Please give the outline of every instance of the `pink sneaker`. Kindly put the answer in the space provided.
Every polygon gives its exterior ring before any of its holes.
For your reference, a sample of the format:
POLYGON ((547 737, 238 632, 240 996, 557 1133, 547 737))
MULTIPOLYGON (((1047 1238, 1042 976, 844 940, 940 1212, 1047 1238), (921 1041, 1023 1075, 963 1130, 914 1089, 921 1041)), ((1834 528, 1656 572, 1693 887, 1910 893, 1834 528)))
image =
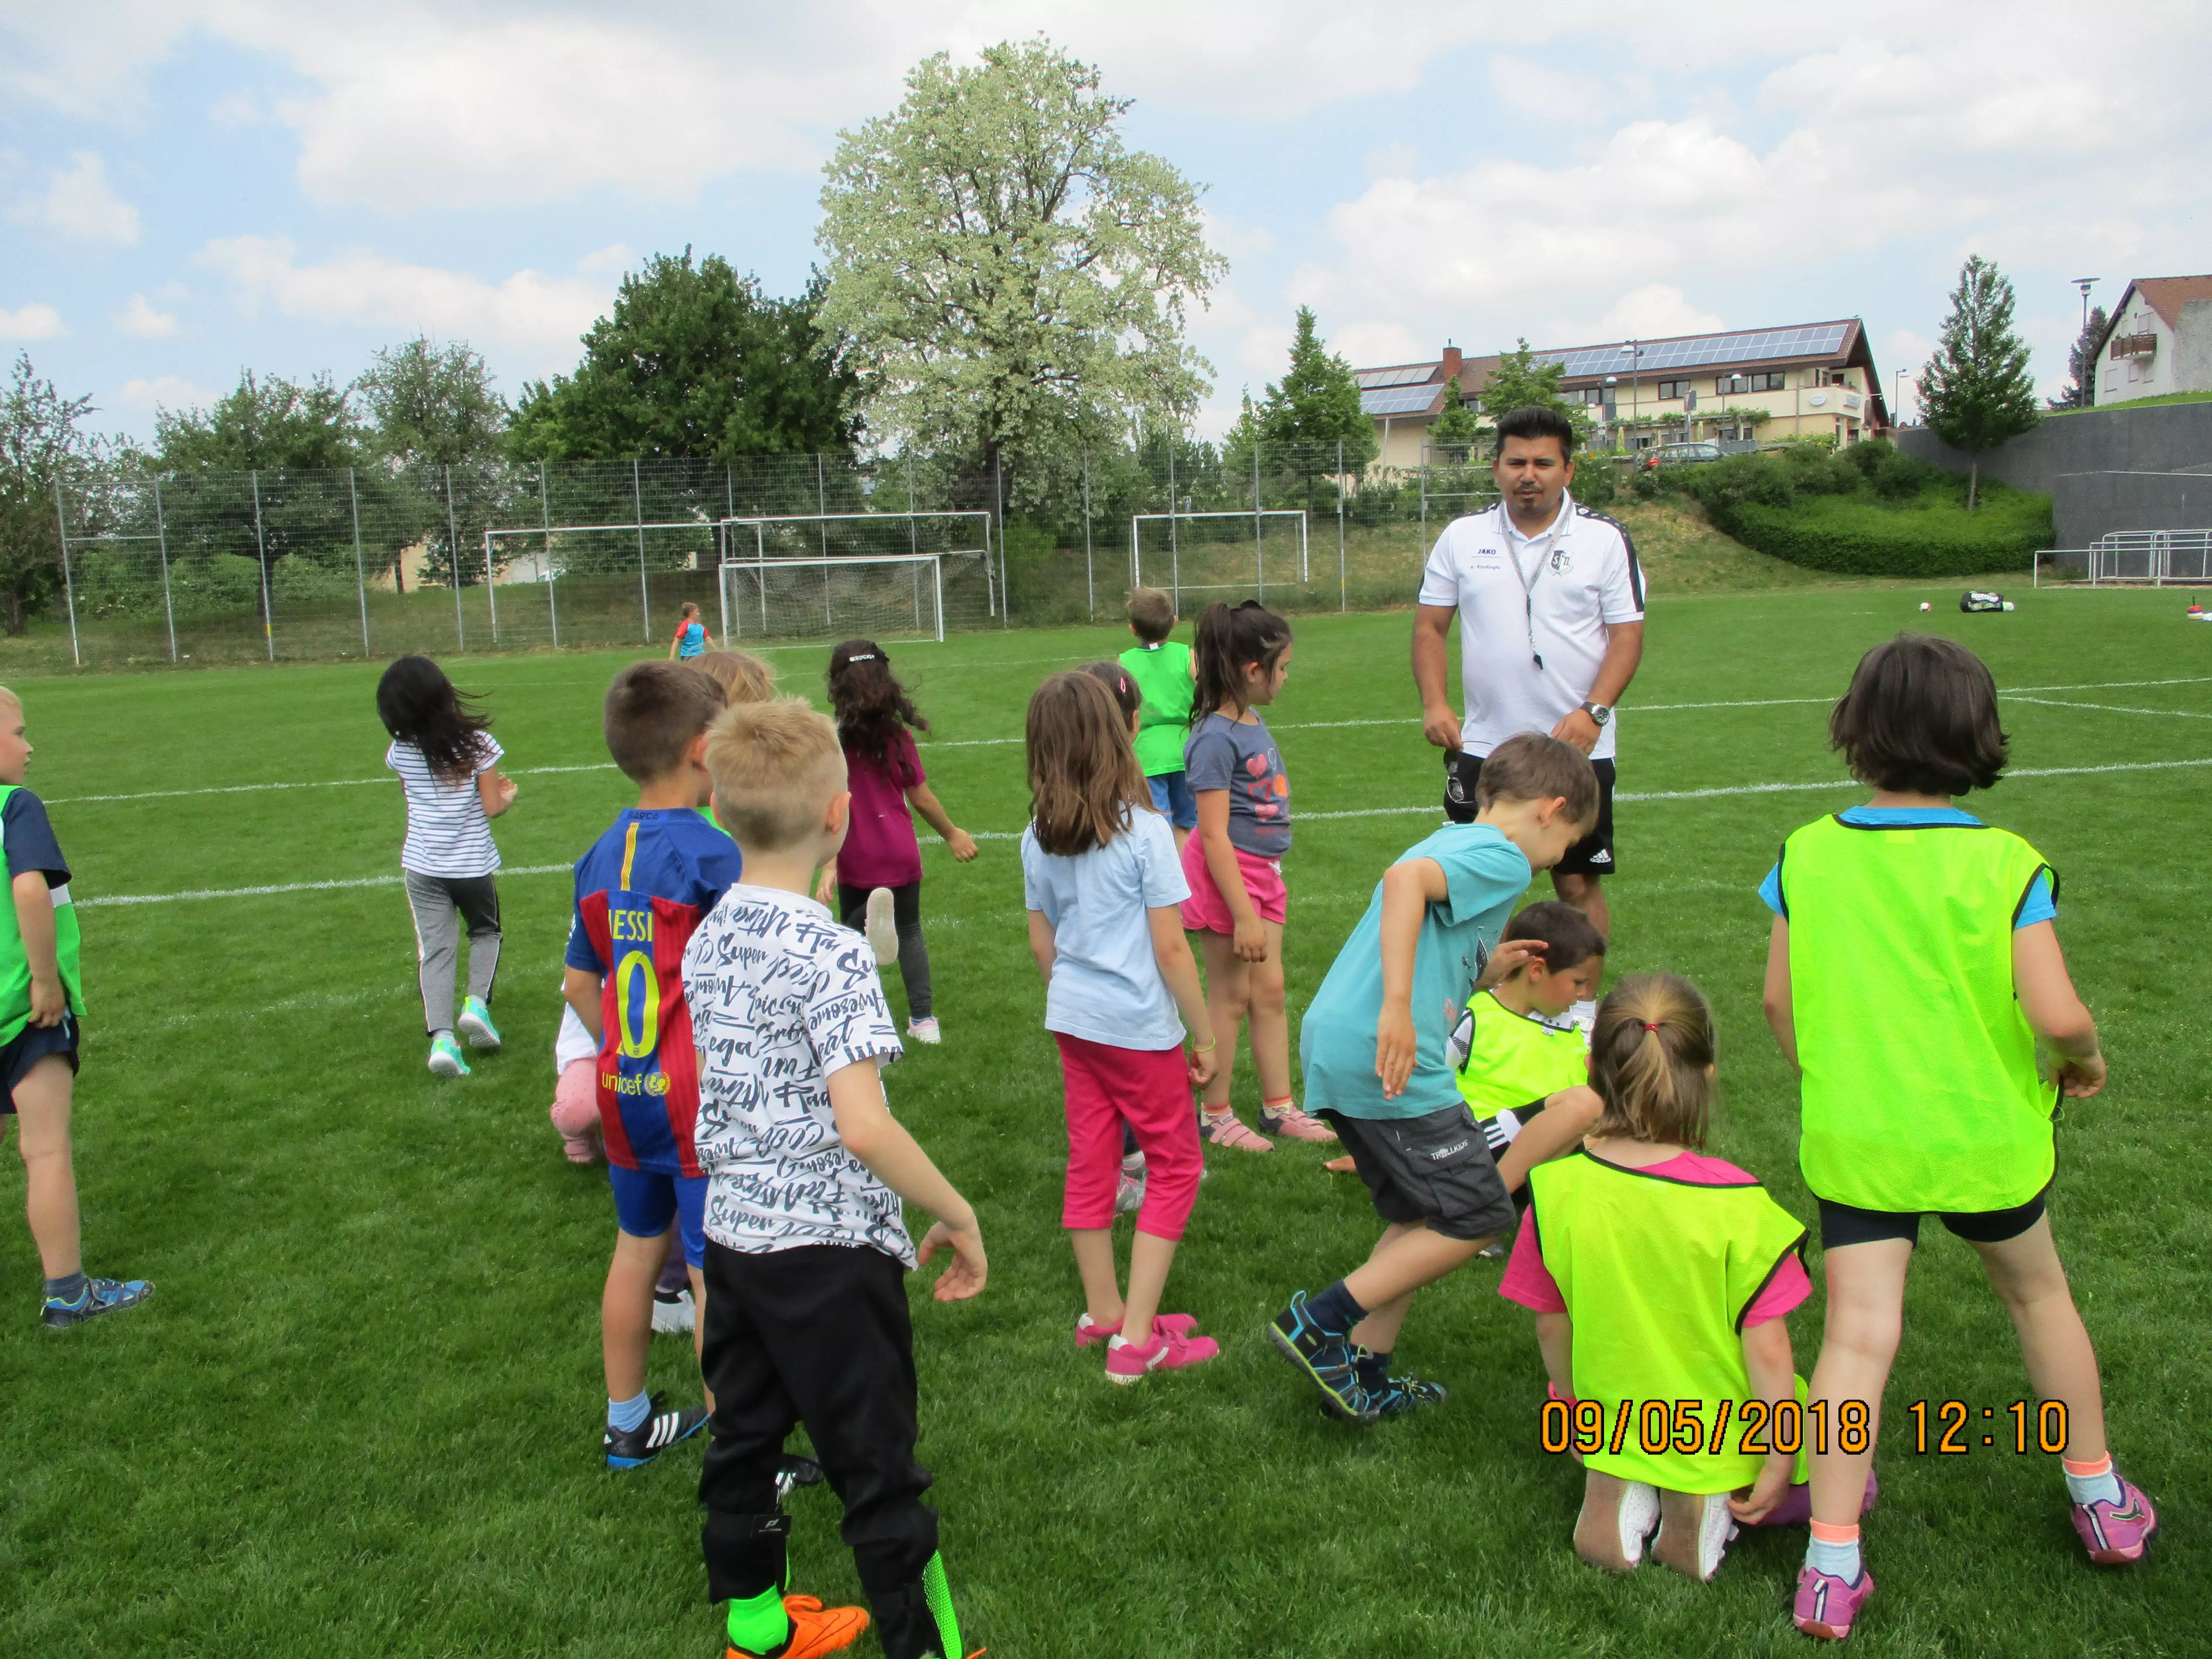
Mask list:
POLYGON ((1258 1127, 1261 1133, 1309 1142, 1335 1142, 1340 1137, 1326 1125, 1292 1104, 1278 1109, 1263 1108, 1259 1116, 1258 1127))
POLYGON ((1212 1145, 1253 1152, 1270 1152, 1273 1149, 1271 1142, 1249 1127, 1230 1109, 1218 1114, 1200 1109, 1200 1132, 1202 1138, 1212 1145))
POLYGON ((1863 1567, 1856 1584, 1807 1566, 1801 1568, 1793 1605, 1793 1621, 1800 1631, 1820 1639, 1841 1641, 1849 1638, 1856 1616, 1873 1592, 1872 1574, 1863 1567))
POLYGON ((1123 1386, 1138 1381, 1153 1371, 1182 1370, 1217 1358, 1220 1346, 1212 1338, 1194 1335, 1177 1336, 1156 1322, 1153 1341, 1149 1348, 1139 1349, 1117 1334, 1109 1339, 1106 1368, 1107 1380, 1123 1386))
MULTIPOLYGON (((1079 1316, 1076 1329, 1076 1346, 1083 1349, 1118 1335, 1122 1328, 1120 1322, 1110 1325, 1099 1325, 1085 1313, 1079 1316)), ((1192 1316, 1178 1314, 1158 1314, 1153 1320, 1155 1333, 1165 1331, 1187 1340, 1196 1329, 1198 1321, 1192 1316)))
POLYGON ((2073 1523, 2093 1563, 2111 1565, 2127 1565, 2142 1560, 2158 1530, 2157 1513, 2147 1496, 2130 1482, 2120 1478, 2121 1499, 2118 1504, 2102 1500, 2071 1505, 2073 1523))

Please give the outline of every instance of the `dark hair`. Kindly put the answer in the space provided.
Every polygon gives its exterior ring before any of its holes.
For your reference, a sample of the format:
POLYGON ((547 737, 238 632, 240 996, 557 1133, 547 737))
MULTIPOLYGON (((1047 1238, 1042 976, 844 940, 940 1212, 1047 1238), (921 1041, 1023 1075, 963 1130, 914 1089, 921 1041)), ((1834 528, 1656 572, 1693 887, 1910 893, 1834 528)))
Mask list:
POLYGON ((1711 1008, 1695 984, 1672 974, 1644 974, 1626 977, 1599 1005, 1591 1036, 1590 1084, 1603 1103, 1603 1114, 1590 1133, 1703 1149, 1710 1129, 1715 1040, 1711 1008))
POLYGON ((460 693, 432 659, 411 653, 392 661, 380 680, 375 697, 380 720, 395 738, 412 744, 421 752, 433 777, 449 784, 464 782, 474 775, 488 750, 485 738, 491 721, 468 706, 480 701, 478 695, 460 693))
POLYGON ((1571 744, 1540 732, 1520 732, 1498 744, 1483 761, 1477 776, 1476 793, 1479 811, 1501 800, 1540 800, 1563 797, 1569 823, 1579 825, 1595 823, 1600 803, 1598 780, 1588 757, 1571 744))
POLYGON ((1140 586, 1131 591, 1127 605, 1127 616, 1140 640, 1148 644, 1164 641, 1171 631, 1176 618, 1174 601, 1170 594, 1158 587, 1140 586))
POLYGON ((1562 901, 1550 900, 1528 904, 1510 918, 1502 933, 1502 940, 1530 939, 1540 941, 1545 947, 1541 958, 1548 972, 1569 971, 1593 957, 1602 957, 1607 952, 1607 939, 1583 911, 1562 901))
POLYGON ((1270 672, 1293 641, 1289 623, 1253 599, 1232 607, 1220 601, 1210 605, 1200 613, 1194 633, 1195 688, 1192 717, 1193 724, 1218 711, 1226 702, 1243 711, 1247 708, 1243 669, 1255 662, 1270 672))
POLYGON ((1548 437, 1559 440, 1563 459, 1571 459, 1575 441, 1574 428, 1567 416, 1557 409, 1541 405, 1528 405, 1510 411, 1499 418, 1497 426, 1497 442, 1492 457, 1501 457, 1507 439, 1533 440, 1548 437))
POLYGON ((603 732, 611 756, 625 775, 641 785, 666 776, 682 763, 686 750, 725 706, 725 698, 720 683, 689 665, 663 660, 635 663, 620 672, 610 685, 604 707, 603 732))
POLYGON ((835 647, 826 673, 828 690, 842 747, 888 769, 894 741, 902 727, 926 732, 931 728, 890 670, 886 653, 872 641, 854 638, 835 647))
POLYGON ((1129 672, 1119 662, 1102 661, 1088 665, 1081 671, 1098 679, 1105 684, 1121 710, 1125 726, 1142 710, 1143 696, 1129 672))
POLYGON ((1905 633, 1873 648, 1862 659, 1828 725, 1832 747, 1843 754, 1852 774, 1876 789, 1950 797, 1994 786, 2007 762, 2008 738, 1999 723, 1996 687, 1987 666, 1969 649, 1948 639, 1905 633))
POLYGON ((1048 854, 1074 856, 1106 844, 1131 824, 1133 809, 1152 810, 1149 788, 1133 751, 1127 720, 1103 678, 1087 670, 1073 670, 1055 674, 1041 685, 1028 704, 1025 743, 1033 829, 1038 846, 1048 854))

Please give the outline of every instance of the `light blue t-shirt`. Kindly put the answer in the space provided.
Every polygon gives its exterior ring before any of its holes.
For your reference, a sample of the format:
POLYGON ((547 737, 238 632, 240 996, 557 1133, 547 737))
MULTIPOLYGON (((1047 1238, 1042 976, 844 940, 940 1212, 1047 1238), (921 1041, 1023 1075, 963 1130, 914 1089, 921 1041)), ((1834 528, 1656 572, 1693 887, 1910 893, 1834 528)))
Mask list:
POLYGON ((1416 1038, 1415 1062, 1404 1094, 1386 1101, 1375 1071, 1377 1021, 1383 1004, 1380 933, 1383 887, 1379 881, 1370 905, 1329 970, 1304 1018, 1301 1042, 1308 1110, 1331 1109, 1361 1119, 1402 1119, 1465 1104, 1445 1052, 1449 1034, 1533 872, 1526 856, 1497 829, 1483 824, 1446 825, 1402 854, 1399 863, 1428 858, 1441 866, 1449 889, 1446 899, 1427 905, 1417 939, 1411 1000, 1416 1038))
POLYGON ((1024 830, 1020 846, 1027 908, 1042 913, 1054 929, 1056 957, 1047 993, 1046 1030, 1121 1048, 1157 1051, 1181 1045, 1186 1032, 1155 957, 1147 911, 1181 903, 1190 896, 1167 819, 1150 811, 1132 810, 1129 827, 1107 844, 1076 856, 1048 854, 1037 844, 1033 826, 1024 830))
MULTIPOLYGON (((1980 820, 1958 809, 1854 806, 1837 815, 1844 823, 1870 827, 1927 827, 1949 825, 1979 827, 1980 820)), ((2014 922, 2014 931, 2039 922, 2055 920, 2057 910, 2048 871, 2036 875, 2014 922)), ((1759 886, 1759 896, 1772 912, 1787 919, 1788 912, 1780 885, 1781 866, 1778 860, 1759 886)))

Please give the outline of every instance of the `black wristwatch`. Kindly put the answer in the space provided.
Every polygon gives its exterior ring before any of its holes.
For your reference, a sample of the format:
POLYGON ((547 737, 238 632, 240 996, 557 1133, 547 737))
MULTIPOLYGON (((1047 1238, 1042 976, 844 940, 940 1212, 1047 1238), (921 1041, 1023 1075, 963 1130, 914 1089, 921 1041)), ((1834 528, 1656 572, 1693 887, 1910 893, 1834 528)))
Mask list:
POLYGON ((1596 726, 1601 729, 1608 724, 1613 714, 1612 707, 1585 701, 1581 706, 1582 711, 1587 714, 1596 726))

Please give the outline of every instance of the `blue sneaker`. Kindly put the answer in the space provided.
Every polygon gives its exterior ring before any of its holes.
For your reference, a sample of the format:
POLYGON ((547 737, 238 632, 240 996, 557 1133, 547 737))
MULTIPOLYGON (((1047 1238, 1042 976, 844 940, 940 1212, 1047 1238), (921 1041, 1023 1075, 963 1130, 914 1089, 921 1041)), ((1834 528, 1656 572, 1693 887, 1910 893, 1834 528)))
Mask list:
POLYGON ((651 1461, 667 1447, 694 1436, 708 1421, 709 1413, 703 1405, 675 1411, 660 1410, 664 1395, 653 1395, 647 1417, 636 1428, 622 1431, 607 1426, 602 1439, 607 1466, 617 1470, 634 1469, 651 1461))
POLYGON ((1448 1394, 1443 1385, 1409 1375, 1392 1376, 1375 1375, 1372 1365, 1362 1363, 1372 1360, 1370 1350, 1356 1346, 1353 1350, 1355 1368, 1360 1374, 1360 1386, 1366 1403, 1374 1409, 1379 1420, 1389 1420, 1405 1416, 1420 1407, 1443 1403, 1448 1394))
POLYGON ((459 1035, 466 1038, 471 1047, 481 1050, 498 1050, 501 1046, 501 1038, 490 1019, 487 1005, 480 999, 471 996, 466 999, 457 1024, 459 1035))
POLYGON ((450 1032, 441 1032, 434 1039, 427 1066, 433 1074, 442 1077, 457 1077, 471 1075, 471 1070, 454 1036, 450 1032))
POLYGON ((1365 1425, 1377 1421, 1379 1413, 1358 1384, 1353 1347, 1345 1337, 1323 1331, 1306 1311, 1307 1297, 1304 1291, 1294 1294, 1291 1304, 1269 1324, 1267 1334, 1282 1354, 1315 1382, 1325 1396, 1325 1409, 1342 1420, 1365 1425))
POLYGON ((50 1297, 44 1300, 40 1321, 48 1328, 61 1328, 78 1324, 101 1315, 136 1307, 151 1296, 154 1287, 149 1281, 89 1278, 86 1288, 74 1302, 50 1297))

